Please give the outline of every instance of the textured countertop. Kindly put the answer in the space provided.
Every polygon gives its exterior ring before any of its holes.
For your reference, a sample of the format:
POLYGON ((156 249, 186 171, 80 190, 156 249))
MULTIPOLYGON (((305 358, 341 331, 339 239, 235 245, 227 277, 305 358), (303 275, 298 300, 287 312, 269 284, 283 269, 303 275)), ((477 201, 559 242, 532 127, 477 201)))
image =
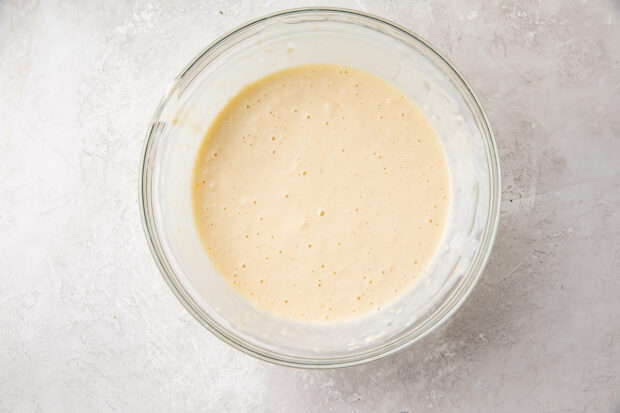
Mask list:
POLYGON ((150 1, 131 2, 29 1, 0 1, 0 411, 312 411, 424 412, 428 411, 619 412, 620 404, 620 3, 609 1, 336 1, 331 4, 375 13, 415 31, 444 53, 465 75, 483 103, 494 130, 501 157, 503 186, 501 224, 491 261, 470 298, 446 325, 420 344, 387 359, 359 367, 325 371, 303 371, 266 364, 230 348, 199 325, 177 301, 158 272, 144 240, 138 212, 137 185, 139 159, 147 124, 166 86, 191 58, 223 32, 264 13, 309 4, 302 1, 150 1))

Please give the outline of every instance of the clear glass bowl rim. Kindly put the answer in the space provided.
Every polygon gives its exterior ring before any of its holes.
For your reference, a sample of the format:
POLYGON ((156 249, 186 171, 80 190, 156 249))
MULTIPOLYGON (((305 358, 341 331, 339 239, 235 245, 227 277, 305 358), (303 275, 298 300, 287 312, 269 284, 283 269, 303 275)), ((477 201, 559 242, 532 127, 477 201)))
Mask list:
POLYGON ((480 102, 466 80, 456 68, 429 43, 416 34, 403 27, 377 16, 356 10, 340 8, 307 7, 284 10, 267 15, 248 22, 232 30, 215 40, 194 58, 178 75, 159 104, 153 116, 147 132, 141 158, 139 180, 139 199, 142 224, 146 239, 153 257, 163 277, 180 302, 199 323, 225 342, 243 352, 259 359, 280 365, 305 368, 334 368, 351 366, 366 363, 386 357, 406 348, 424 338, 441 326, 464 302, 475 286, 488 261, 495 239, 499 222, 501 195, 501 179, 499 159, 496 143, 486 114, 480 102), (460 92, 468 95, 473 105, 470 109, 479 115, 479 123, 487 151, 491 196, 487 220, 481 244, 473 264, 456 289, 425 322, 428 327, 419 334, 410 334, 396 340, 354 355, 336 358, 302 358, 276 353, 256 345, 236 335, 205 315, 179 281, 164 252, 154 219, 151 195, 152 175, 152 161, 159 137, 157 131, 160 115, 177 88, 194 66, 208 57, 210 53, 220 45, 248 28, 280 18, 297 15, 330 14, 348 15, 357 18, 367 19, 399 32, 428 50, 447 65, 458 80, 460 92))

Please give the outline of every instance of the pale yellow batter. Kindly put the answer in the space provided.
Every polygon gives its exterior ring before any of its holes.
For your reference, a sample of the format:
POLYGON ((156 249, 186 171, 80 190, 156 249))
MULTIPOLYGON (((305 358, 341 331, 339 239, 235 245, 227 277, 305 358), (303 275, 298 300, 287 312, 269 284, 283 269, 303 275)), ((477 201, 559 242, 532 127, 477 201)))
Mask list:
POLYGON ((277 72, 246 87, 223 109, 207 133, 198 155, 192 185, 195 218, 198 231, 215 267, 236 291, 259 307, 286 317, 311 321, 342 320, 380 309, 409 287, 432 259, 441 238, 449 205, 449 173, 442 147, 431 126, 417 107, 397 89, 370 74, 347 67, 330 65, 308 65, 277 72))

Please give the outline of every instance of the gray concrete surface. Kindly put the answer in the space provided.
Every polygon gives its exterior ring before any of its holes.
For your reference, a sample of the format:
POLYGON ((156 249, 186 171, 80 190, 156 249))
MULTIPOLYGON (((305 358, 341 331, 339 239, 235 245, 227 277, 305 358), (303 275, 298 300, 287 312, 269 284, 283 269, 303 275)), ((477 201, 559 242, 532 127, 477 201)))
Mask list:
POLYGON ((620 3, 616 1, 334 1, 331 5, 360 9, 386 17, 420 34, 451 59, 469 80, 487 110, 497 138, 503 170, 502 220, 492 259, 472 296, 445 327, 422 343, 385 360, 358 367, 331 371, 302 371, 270 365, 250 358, 219 341, 192 319, 168 289, 150 257, 139 222, 137 184, 139 156, 148 121, 166 85, 191 58, 218 35, 254 17, 280 9, 309 4, 303 1, 138 1, 134 2, 0 1, 0 411, 322 411, 417 412, 435 411, 620 412, 620 3))

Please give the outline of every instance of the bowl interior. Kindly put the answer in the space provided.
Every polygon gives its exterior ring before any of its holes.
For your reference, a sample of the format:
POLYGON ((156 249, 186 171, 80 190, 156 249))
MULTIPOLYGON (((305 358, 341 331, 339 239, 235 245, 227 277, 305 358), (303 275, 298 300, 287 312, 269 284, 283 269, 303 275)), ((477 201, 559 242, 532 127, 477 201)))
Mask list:
POLYGON ((404 30, 375 18, 341 10, 296 10, 261 19, 231 33, 212 45, 183 71, 158 109, 150 131, 145 151, 142 197, 146 231, 157 262, 172 289, 195 317, 211 330, 232 344, 256 356, 281 363, 302 366, 335 366, 367 361, 395 351, 427 334, 458 307, 475 283, 488 256, 497 223, 499 191, 499 170, 492 136, 482 110, 466 84, 450 65, 426 44, 404 30), (277 70, 308 63, 329 63, 347 65, 369 72, 393 84, 417 104, 431 122, 442 144, 449 164, 451 181, 451 206, 443 239, 431 264, 411 289, 381 311, 348 321, 331 324, 318 324, 281 319, 254 307, 233 291, 213 267, 199 240, 193 220, 190 186, 191 173, 199 146, 211 122, 225 104, 247 84, 277 70))

